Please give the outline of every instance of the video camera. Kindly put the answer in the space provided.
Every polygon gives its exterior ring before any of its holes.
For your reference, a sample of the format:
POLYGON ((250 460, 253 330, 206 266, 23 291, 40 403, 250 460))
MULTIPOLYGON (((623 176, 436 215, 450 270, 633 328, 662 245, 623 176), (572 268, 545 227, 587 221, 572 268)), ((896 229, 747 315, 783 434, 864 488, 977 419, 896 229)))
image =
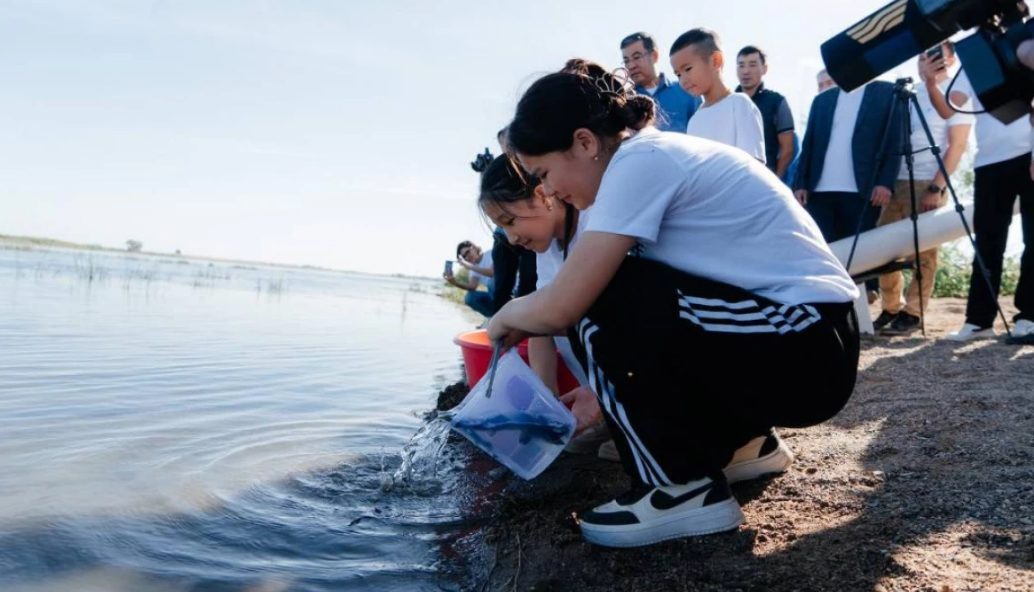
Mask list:
POLYGON ((1004 123, 1010 123, 1031 112, 1031 102, 1034 97, 1034 73, 1018 61, 1017 48, 1024 41, 1034 38, 1034 20, 1027 22, 1029 10, 1025 2, 1014 0, 895 0, 826 42, 820 48, 829 75, 847 92, 855 89, 931 47, 941 43, 960 31, 977 28, 976 33, 956 43, 956 50, 975 93, 986 111, 1004 123))
POLYGON ((475 172, 482 173, 492 161, 494 157, 491 153, 488 147, 486 147, 484 153, 477 155, 474 161, 470 163, 471 167, 475 172))

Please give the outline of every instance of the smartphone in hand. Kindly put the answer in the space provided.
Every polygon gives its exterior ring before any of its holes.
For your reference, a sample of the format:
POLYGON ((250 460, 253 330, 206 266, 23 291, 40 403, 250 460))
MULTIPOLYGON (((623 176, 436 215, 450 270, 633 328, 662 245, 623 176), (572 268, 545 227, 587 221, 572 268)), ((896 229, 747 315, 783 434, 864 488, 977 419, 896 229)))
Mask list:
POLYGON ((450 276, 454 275, 453 274, 453 261, 449 260, 445 262, 445 267, 444 271, 445 275, 450 276))
MULTIPOLYGON (((944 58, 943 46, 939 45, 927 51, 926 55, 929 60, 933 61, 944 58)), ((940 70, 946 69, 946 66, 942 64, 940 70)))

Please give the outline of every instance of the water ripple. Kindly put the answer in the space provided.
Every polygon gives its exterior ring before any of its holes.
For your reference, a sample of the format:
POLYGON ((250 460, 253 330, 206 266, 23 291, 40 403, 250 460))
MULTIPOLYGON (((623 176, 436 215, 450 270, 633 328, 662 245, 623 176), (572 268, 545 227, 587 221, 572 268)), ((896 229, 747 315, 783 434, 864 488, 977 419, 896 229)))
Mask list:
POLYGON ((16 253, 0 250, 0 470, 0 578, 6 590, 206 591, 255 592, 439 589, 439 548, 463 523, 467 509, 458 487, 464 453, 441 451, 446 433, 440 425, 421 428, 420 413, 432 406, 435 387, 460 376, 459 355, 450 337, 469 326, 460 310, 411 281, 267 268, 57 252, 16 253))

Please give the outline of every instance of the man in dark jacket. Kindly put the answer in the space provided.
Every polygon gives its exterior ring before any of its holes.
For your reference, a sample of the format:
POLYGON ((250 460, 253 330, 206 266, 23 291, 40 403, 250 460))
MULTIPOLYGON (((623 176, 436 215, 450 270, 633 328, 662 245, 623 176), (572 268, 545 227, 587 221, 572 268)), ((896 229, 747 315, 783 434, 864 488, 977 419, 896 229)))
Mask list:
MULTIPOLYGON (((895 98, 894 86, 890 82, 876 81, 849 93, 839 88, 831 88, 819 94, 812 104, 794 182, 795 196, 814 218, 828 243, 853 235, 860 227, 862 232, 875 228, 880 209, 890 201, 902 160, 902 109, 891 109, 895 98)), ((867 287, 871 296, 879 287, 874 279, 867 287)))
POLYGON ((901 162, 901 114, 895 110, 894 121, 888 122, 894 97, 893 84, 877 80, 848 94, 839 88, 831 88, 816 97, 811 108, 794 185, 796 198, 811 212, 827 241, 831 242, 854 234, 861 219, 863 232, 874 227, 880 208, 889 202, 901 162))

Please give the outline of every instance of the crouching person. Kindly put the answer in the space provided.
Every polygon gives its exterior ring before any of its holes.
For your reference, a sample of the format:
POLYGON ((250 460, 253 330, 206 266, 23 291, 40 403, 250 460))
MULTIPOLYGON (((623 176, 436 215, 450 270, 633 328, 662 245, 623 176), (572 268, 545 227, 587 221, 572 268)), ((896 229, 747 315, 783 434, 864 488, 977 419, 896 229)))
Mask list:
POLYGON ((627 493, 580 516, 581 531, 588 541, 610 547, 642 546, 673 538, 733 530, 744 520, 729 487, 725 471, 740 448, 753 441, 765 442, 774 426, 803 427, 820 423, 836 415, 854 391, 860 343, 852 306, 858 289, 828 248, 815 224, 790 193, 759 161, 737 149, 653 128, 654 105, 649 99, 628 94, 622 84, 597 66, 581 72, 559 72, 540 79, 522 96, 508 136, 523 168, 542 180, 545 194, 591 212, 580 236, 551 285, 509 303, 493 317, 488 327, 490 338, 511 347, 529 335, 549 335, 568 330, 634 486, 627 493))

